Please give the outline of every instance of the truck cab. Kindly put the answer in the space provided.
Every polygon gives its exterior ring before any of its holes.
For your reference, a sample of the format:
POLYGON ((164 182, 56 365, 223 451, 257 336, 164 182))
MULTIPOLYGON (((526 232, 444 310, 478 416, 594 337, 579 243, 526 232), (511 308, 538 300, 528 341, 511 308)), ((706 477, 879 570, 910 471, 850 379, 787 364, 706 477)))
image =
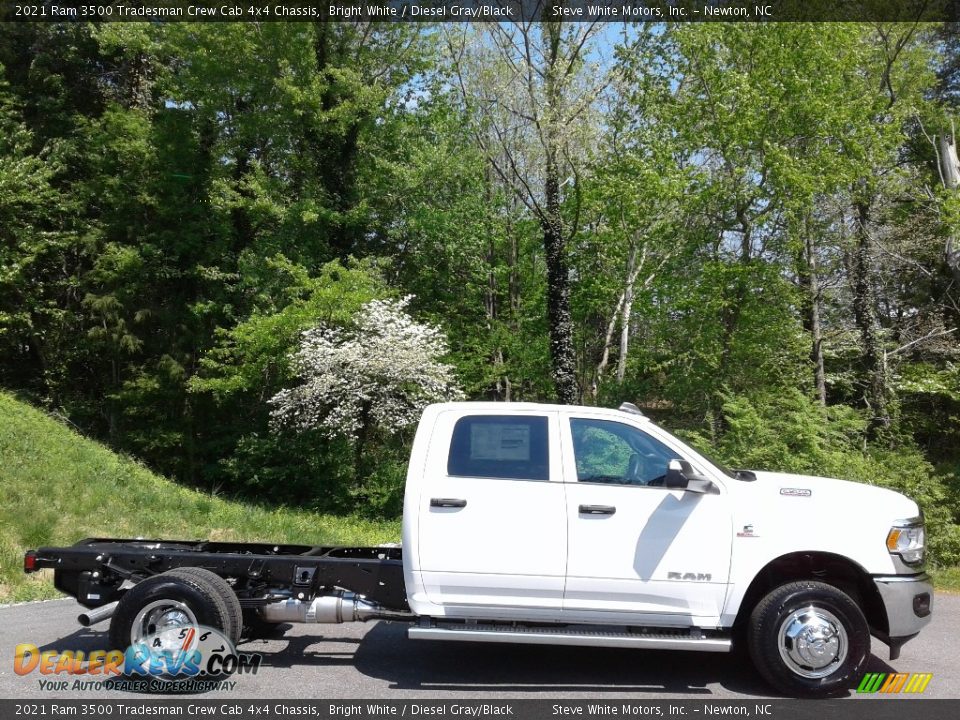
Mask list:
POLYGON ((870 633, 889 644, 892 656, 931 619, 932 587, 922 570, 924 537, 921 513, 914 501, 887 489, 838 480, 774 473, 727 470, 646 418, 633 405, 613 409, 514 403, 452 403, 428 407, 418 428, 408 472, 404 509, 403 566, 409 606, 423 621, 410 635, 439 638, 452 631, 461 639, 490 640, 504 624, 515 624, 511 641, 544 642, 535 631, 525 637, 522 624, 555 623, 573 628, 583 644, 620 644, 588 639, 590 626, 636 636, 658 632, 674 639, 664 646, 727 651, 735 639, 748 644, 762 674, 780 689, 797 694, 826 694, 851 681, 869 654, 870 633))

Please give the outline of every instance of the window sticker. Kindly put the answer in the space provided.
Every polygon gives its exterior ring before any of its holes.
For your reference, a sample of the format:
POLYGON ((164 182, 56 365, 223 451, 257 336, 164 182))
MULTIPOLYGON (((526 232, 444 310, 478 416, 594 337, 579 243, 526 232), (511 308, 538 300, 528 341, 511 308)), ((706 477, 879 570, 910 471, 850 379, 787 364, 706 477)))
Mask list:
POLYGON ((470 459, 475 460, 530 461, 530 426, 526 424, 509 424, 477 423, 471 426, 470 459))

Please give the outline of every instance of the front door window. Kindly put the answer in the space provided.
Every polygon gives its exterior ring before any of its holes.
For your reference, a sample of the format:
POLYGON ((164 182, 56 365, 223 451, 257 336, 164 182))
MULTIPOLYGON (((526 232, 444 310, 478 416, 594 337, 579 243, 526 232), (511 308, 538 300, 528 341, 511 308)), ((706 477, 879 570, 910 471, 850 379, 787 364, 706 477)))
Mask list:
POLYGON ((570 419, 578 482, 650 486, 664 486, 669 460, 680 459, 679 455, 661 442, 632 426, 612 421, 585 419, 570 419))

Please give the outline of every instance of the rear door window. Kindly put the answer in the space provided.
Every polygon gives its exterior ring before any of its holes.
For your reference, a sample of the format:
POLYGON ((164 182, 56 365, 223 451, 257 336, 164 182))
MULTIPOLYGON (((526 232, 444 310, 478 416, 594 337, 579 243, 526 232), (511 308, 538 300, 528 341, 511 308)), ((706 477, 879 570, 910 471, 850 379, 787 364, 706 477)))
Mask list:
POLYGON ((454 426, 447 466, 448 475, 455 476, 549 481, 548 420, 546 416, 514 416, 479 415, 461 417, 454 426))

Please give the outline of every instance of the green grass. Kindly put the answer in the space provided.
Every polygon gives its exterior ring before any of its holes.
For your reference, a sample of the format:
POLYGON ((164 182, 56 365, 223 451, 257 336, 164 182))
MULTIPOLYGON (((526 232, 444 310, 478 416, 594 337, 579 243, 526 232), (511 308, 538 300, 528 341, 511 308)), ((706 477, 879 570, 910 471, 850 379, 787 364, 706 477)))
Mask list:
POLYGON ((150 472, 137 462, 114 453, 98 443, 85 438, 48 415, 0 391, 0 603, 57 597, 49 571, 27 576, 22 571, 23 551, 43 545, 67 545, 86 537, 133 537, 360 545, 400 541, 399 521, 376 522, 350 517, 339 517, 283 508, 271 509, 249 503, 233 502, 187 489, 150 472))
POLYGON ((934 584, 937 591, 952 593, 960 593, 960 567, 954 567, 950 568, 940 568, 929 571, 934 580, 934 584))

